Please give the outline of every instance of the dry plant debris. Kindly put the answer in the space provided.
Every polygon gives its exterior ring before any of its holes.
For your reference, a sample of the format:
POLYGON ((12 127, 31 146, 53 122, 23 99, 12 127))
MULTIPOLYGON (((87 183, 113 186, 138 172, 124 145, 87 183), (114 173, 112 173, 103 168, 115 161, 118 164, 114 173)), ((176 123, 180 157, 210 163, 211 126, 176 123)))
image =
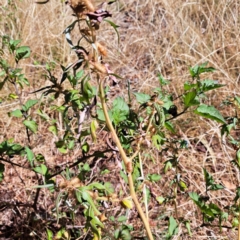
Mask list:
MULTIPOLYGON (((58 0, 51 0, 41 5, 29 0, 25 1, 5 0, 0 5, 1 21, 0 36, 8 35, 12 39, 21 39, 23 46, 30 46, 31 56, 19 64, 30 83, 21 93, 21 101, 25 103, 30 99, 39 99, 43 96, 37 89, 48 87, 52 80, 62 78, 61 66, 77 62, 78 58, 66 40, 62 31, 75 20, 72 11, 79 17, 92 18, 94 23, 92 27, 97 30, 98 38, 92 52, 88 45, 88 41, 82 42, 86 52, 81 49, 78 53, 86 60, 94 74, 110 75, 115 73, 123 78, 111 79, 111 89, 108 94, 108 106, 112 106, 112 99, 119 97, 128 99, 129 95, 128 86, 135 93, 144 93, 154 98, 153 91, 159 86, 158 73, 170 83, 164 86, 164 91, 170 92, 177 110, 173 109, 172 115, 176 133, 166 133, 163 138, 172 139, 159 149, 153 147, 151 138, 158 130, 156 125, 149 126, 150 135, 141 135, 148 123, 143 121, 141 128, 137 134, 142 138, 137 138, 130 142, 133 153, 141 145, 141 166, 138 155, 135 161, 138 171, 136 188, 143 208, 147 215, 155 239, 237 239, 238 233, 236 220, 239 214, 239 209, 232 209, 240 183, 239 166, 232 164, 239 150, 239 113, 240 47, 240 4, 238 0, 200 0, 193 2, 179 0, 175 1, 118 1, 108 6, 106 11, 102 13, 100 2, 69 0, 67 4, 58 0), (203 73, 204 77, 218 80, 224 87, 206 93, 207 99, 204 103, 214 106, 221 111, 231 131, 231 140, 227 134, 221 135, 221 123, 200 117, 189 112, 177 116, 183 109, 181 100, 184 82, 192 80, 188 73, 189 67, 207 62, 218 71, 203 73), (220 230, 217 216, 210 224, 202 222, 203 213, 187 193, 197 193, 201 198, 202 203, 213 203, 229 215, 220 230), (106 23, 98 30, 102 18, 112 16, 111 20, 118 26, 119 37, 106 23), (206 191, 206 177, 211 183, 208 188, 225 186, 217 191, 206 191), (177 225, 168 238, 170 221, 173 225, 177 219, 177 225), (181 144, 187 143, 187 148, 177 146, 179 139, 184 140, 181 144), (52 79, 47 77, 46 63, 50 70, 52 79), (99 55, 93 55, 96 49, 99 55), (143 172, 145 180, 141 180, 143 172), (104 60, 100 63, 99 56, 104 60)), ((128 196, 128 188, 125 183, 123 167, 113 138, 103 126, 90 125, 97 130, 95 137, 87 134, 89 122, 85 115, 95 114, 95 106, 87 113, 76 118, 70 109, 67 113, 67 124, 62 112, 48 106, 63 106, 64 97, 54 98, 44 96, 39 105, 30 109, 30 114, 35 114, 39 128, 36 134, 31 134, 31 150, 38 159, 38 168, 45 164, 53 176, 52 183, 46 183, 40 167, 35 172, 26 156, 15 155, 6 157, 0 156, 0 161, 5 165, 4 177, 0 184, 0 239, 59 239, 57 234, 61 235, 62 239, 93 239, 93 235, 85 227, 86 219, 82 212, 86 210, 73 195, 79 190, 97 181, 100 185, 87 189, 84 201, 90 196, 98 208, 93 210, 106 227, 101 229, 101 236, 113 239, 115 230, 130 232, 132 239, 142 239, 146 236, 140 219, 128 196), (85 134, 83 147, 79 145, 66 153, 61 151, 59 136, 63 137, 68 127, 70 133, 75 132, 81 116, 85 119, 80 132, 85 134), (54 119, 58 122, 49 129, 49 122, 37 117, 36 112, 41 107, 40 116, 46 113, 50 121, 54 119), (46 188, 36 188, 38 185, 55 184, 57 191, 46 188)), ((14 85, 3 85, 0 92, 0 144, 7 139, 22 146, 29 146, 22 120, 8 115, 22 105, 18 98, 10 95, 15 89, 14 85)), ((79 29, 75 28, 71 31, 72 42, 79 41, 79 29)), ((64 82, 62 86, 56 88, 60 94, 71 87, 69 83, 64 82)), ((83 37, 90 38, 92 34, 87 27, 80 30, 83 37)), ((0 57, 4 56, 13 65, 15 60, 4 51, 0 50, 0 57)), ((131 107, 136 108, 134 113, 138 115, 137 100, 132 97, 131 107)), ((148 102, 148 108, 155 105, 154 99, 148 102)), ((97 81, 90 84, 97 86, 97 81)), ((145 116, 144 111, 138 114, 145 116)))

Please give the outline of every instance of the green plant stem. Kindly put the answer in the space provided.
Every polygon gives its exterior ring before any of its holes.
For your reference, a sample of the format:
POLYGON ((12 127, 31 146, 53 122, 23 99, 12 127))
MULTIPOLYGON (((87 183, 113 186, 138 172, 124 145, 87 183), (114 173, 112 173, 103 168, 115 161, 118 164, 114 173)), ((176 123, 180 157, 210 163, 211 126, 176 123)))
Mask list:
POLYGON ((103 86, 104 80, 100 80, 100 85, 99 83, 100 91, 100 95, 101 103, 105 118, 107 127, 108 127, 118 148, 126 169, 128 177, 128 182, 130 190, 130 194, 139 214, 143 222, 147 235, 150 240, 154 240, 152 235, 149 223, 141 207, 135 192, 133 180, 132 175, 132 162, 127 156, 122 146, 114 128, 108 114, 107 107, 105 100, 104 88, 103 86))
MULTIPOLYGON (((139 153, 140 149, 140 148, 143 141, 143 139, 139 140, 139 141, 137 145, 137 148, 134 154, 129 158, 131 162, 139 153)), ((154 109, 149 119, 148 127, 147 127, 146 131, 146 135, 147 135, 149 131, 152 124, 152 123, 154 116, 154 115, 156 112, 154 109)))

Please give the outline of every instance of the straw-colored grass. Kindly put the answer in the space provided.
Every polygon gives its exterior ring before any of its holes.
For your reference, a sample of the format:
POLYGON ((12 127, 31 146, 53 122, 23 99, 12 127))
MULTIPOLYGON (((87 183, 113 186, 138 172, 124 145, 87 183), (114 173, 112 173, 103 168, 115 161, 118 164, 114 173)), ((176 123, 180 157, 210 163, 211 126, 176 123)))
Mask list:
MULTIPOLYGON (((172 83, 167 87, 172 93, 177 106, 182 106, 177 97, 183 93, 183 83, 190 79, 188 72, 190 66, 208 61, 210 65, 218 70, 205 76, 217 80, 226 86, 210 93, 208 103, 213 105, 221 111, 225 117, 235 112, 230 107, 220 106, 223 100, 229 97, 239 96, 240 66, 240 0, 206 0, 186 1, 180 0, 146 1, 120 0, 108 7, 113 14, 112 19, 119 26, 120 42, 119 46, 114 30, 105 24, 98 39, 108 50, 108 56, 103 60, 109 64, 115 73, 123 77, 116 88, 116 93, 126 97, 127 91, 127 80, 129 80, 134 91, 151 93, 158 84, 157 74, 160 73, 172 83)), ((46 4, 35 4, 33 0, 17 1, 5 1, 0 2, 0 35, 7 34, 15 39, 22 39, 22 44, 30 47, 32 52, 30 60, 24 60, 21 66, 32 85, 24 93, 24 100, 29 98, 28 92, 35 90, 48 84, 43 76, 46 62, 54 61, 58 66, 55 71, 56 76, 61 76, 60 64, 66 66, 75 60, 75 55, 71 52, 62 31, 73 21, 71 9, 62 0, 51 0, 46 4), (38 65, 33 64, 37 61, 38 65)), ((182 177, 189 187, 188 192, 194 191, 204 195, 205 188, 204 179, 202 168, 207 168, 217 182, 225 185, 227 189, 210 193, 209 197, 222 208, 226 207, 233 203, 236 187, 240 185, 239 170, 229 162, 235 157, 236 151, 228 141, 223 141, 220 132, 220 124, 213 121, 202 119, 187 113, 174 121, 177 131, 177 135, 190 143, 190 150, 183 150, 179 152, 179 159, 182 177)), ((196 206, 189 199, 186 194, 179 193, 178 206, 178 216, 190 221, 192 237, 189 236, 183 224, 179 225, 179 233, 172 239, 237 239, 237 230, 231 227, 231 218, 224 225, 230 228, 223 228, 222 233, 217 226, 201 226, 201 215, 196 206)), ((41 180, 27 170, 6 164, 5 178, 0 186, 0 202, 11 199, 25 204, 32 203, 35 192, 30 186, 37 185, 41 180)), ((52 136, 48 131, 44 122, 39 122, 39 132, 33 139, 34 153, 44 153, 48 166, 60 166, 65 163, 73 161, 78 155, 78 148, 71 155, 62 157, 57 155, 52 136)), ((145 175, 149 173, 161 173, 163 178, 161 182, 152 186, 154 194, 158 196, 171 195, 169 179, 173 179, 174 171, 163 174, 163 163, 171 153, 160 154, 155 150, 150 150, 143 159, 145 175), (149 155, 155 160, 150 160, 149 155)), ((1 122, 0 142, 11 138, 22 144, 27 144, 25 131, 20 120, 9 118, 6 113, 16 108, 18 101, 4 100, 0 106, 1 122)), ((27 232, 25 238, 35 231, 40 239, 46 239, 45 232, 47 218, 41 217, 42 223, 36 222, 36 226, 30 222, 30 214, 34 214, 34 210, 24 205, 16 215, 7 210, 4 214, 9 214, 9 220, 0 219, 0 225, 6 225, 5 230, 1 227, 0 236, 4 238, 5 231, 10 231, 11 220, 27 219, 20 231, 27 232)), ((167 217, 175 214, 174 206, 171 202, 163 206, 152 199, 149 205, 149 217, 157 239, 163 239, 162 231, 166 231, 168 226, 167 217)), ((48 214, 55 201, 47 190, 41 190, 41 195, 39 199, 39 215, 48 214)), ((135 212, 128 223, 135 223, 134 236, 139 236, 143 233, 141 227, 137 228, 138 224, 133 221, 135 212)), ((0 93, 0 98, 5 99, 13 89, 6 87, 0 93)), ((107 221, 104 233, 109 235, 114 229, 114 225, 107 221)), ((119 214, 120 210, 109 209, 109 216, 119 214)), ((27 160, 14 158, 14 162, 24 165, 27 160)), ((78 41, 77 30, 72 40, 78 41)), ((52 112, 46 106, 46 111, 52 112)), ((81 216, 78 221, 81 226, 81 216)))

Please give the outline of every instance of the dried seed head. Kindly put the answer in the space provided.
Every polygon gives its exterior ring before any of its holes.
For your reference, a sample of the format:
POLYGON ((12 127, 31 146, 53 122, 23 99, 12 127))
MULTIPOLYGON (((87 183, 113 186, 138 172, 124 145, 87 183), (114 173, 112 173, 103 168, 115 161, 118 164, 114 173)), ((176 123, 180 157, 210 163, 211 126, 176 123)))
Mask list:
POLYGON ((103 56, 107 56, 107 51, 105 47, 103 45, 98 42, 97 41, 96 45, 99 53, 103 56))
POLYGON ((80 16, 82 13, 87 12, 94 12, 95 10, 95 8, 92 2, 90 1, 92 0, 69 0, 68 3, 72 8, 77 15, 80 16))
POLYGON ((86 9, 90 12, 94 12, 95 10, 95 8, 93 4, 90 0, 82 0, 82 3, 84 3, 86 7, 86 9))
POLYGON ((103 64, 96 62, 89 62, 93 65, 94 69, 95 69, 100 72, 106 74, 108 73, 106 68, 103 64))

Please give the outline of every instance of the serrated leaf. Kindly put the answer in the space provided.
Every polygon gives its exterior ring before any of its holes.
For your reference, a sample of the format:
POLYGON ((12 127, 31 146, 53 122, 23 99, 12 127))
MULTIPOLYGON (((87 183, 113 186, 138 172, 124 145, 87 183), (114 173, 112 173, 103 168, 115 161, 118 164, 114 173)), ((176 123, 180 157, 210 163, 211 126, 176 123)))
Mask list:
POLYGON ((205 92, 215 89, 225 86, 225 85, 217 83, 219 82, 215 80, 206 79, 200 82, 201 84, 201 89, 204 93, 205 92))
POLYGON ((26 152, 27 154, 27 158, 31 166, 33 166, 34 154, 31 149, 30 149, 27 147, 25 147, 26 152))
POLYGON ((38 100, 31 100, 31 99, 27 101, 22 107, 23 111, 27 112, 31 107, 38 103, 38 100))
POLYGON ((147 102, 151 99, 151 96, 147 94, 134 92, 133 94, 136 96, 137 101, 139 104, 143 104, 147 102))
POLYGON ((17 109, 13 111, 8 114, 10 118, 11 117, 18 117, 19 118, 23 116, 22 112, 20 111, 22 110, 17 109))
POLYGON ((201 104, 194 112, 194 113, 206 118, 214 120, 220 123, 225 123, 226 125, 226 122, 222 115, 221 114, 215 107, 206 105, 205 104, 201 104))
POLYGON ((32 120, 25 120, 24 119, 23 124, 34 133, 36 133, 38 130, 38 126, 36 122, 32 120))

